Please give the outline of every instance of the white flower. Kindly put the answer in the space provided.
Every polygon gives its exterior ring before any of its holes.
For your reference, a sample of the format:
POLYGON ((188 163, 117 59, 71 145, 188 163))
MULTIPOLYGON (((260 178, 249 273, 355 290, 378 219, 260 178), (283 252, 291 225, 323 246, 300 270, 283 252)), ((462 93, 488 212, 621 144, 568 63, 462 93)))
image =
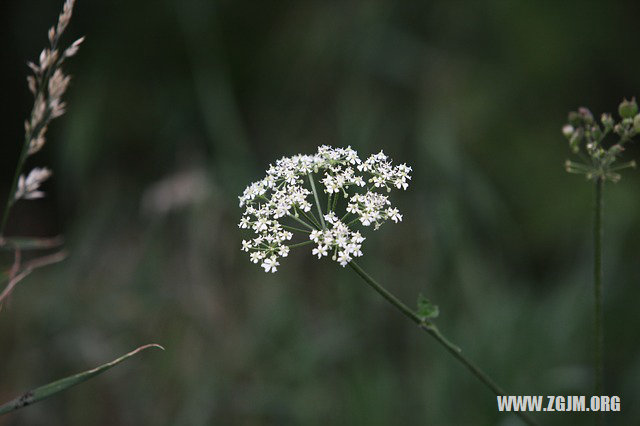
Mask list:
POLYGON ((277 270, 277 266, 279 266, 279 262, 277 262, 277 260, 276 256, 272 256, 269 258, 265 259, 261 265, 261 267, 265 269, 265 272, 270 272, 275 273, 277 270))
POLYGON ((279 264, 278 259, 287 256, 291 247, 287 242, 293 239, 294 233, 307 233, 307 243, 313 244, 312 254, 320 258, 332 255, 332 259, 345 266, 356 257, 362 256, 362 244, 365 239, 353 226, 372 226, 377 229, 389 219, 397 223, 403 219, 397 208, 392 207, 387 194, 393 189, 407 189, 411 168, 405 164, 393 166, 390 160, 382 151, 362 161, 351 147, 338 148, 322 145, 314 155, 298 155, 282 158, 269 166, 266 177, 250 184, 239 198, 239 205, 245 209, 238 228, 251 230, 255 235, 252 240, 242 240, 242 250, 248 252, 252 263, 260 263, 266 272, 275 272, 279 264), (315 181, 315 188, 310 184, 315 181))
POLYGON ((250 258, 253 263, 258 263, 263 257, 264 259, 264 252, 260 251, 255 251, 250 254, 250 258))
POLYGON ((287 246, 283 245, 278 247, 278 254, 282 257, 287 257, 290 250, 291 249, 287 246))
POLYGON ((342 251, 338 253, 337 261, 339 262, 341 266, 345 267, 352 259, 348 252, 344 251, 342 251))
POLYGON ((312 250, 312 255, 317 255, 318 259, 319 259, 324 256, 328 256, 328 250, 327 252, 328 246, 326 245, 320 244, 312 250))
POLYGON ((573 134, 575 130, 573 126, 569 124, 566 124, 566 125, 562 127, 562 131, 563 135, 567 138, 570 138, 573 134))
POLYGON ((315 230, 311 232, 309 237, 312 241, 317 243, 322 235, 323 235, 322 231, 318 230, 315 230))
POLYGON ((388 208, 386 212, 388 217, 396 223, 400 221, 402 221, 402 216, 396 208, 388 208))
POLYGON ((334 224, 338 221, 338 218, 333 211, 332 211, 327 214, 324 215, 324 219, 329 223, 334 224))

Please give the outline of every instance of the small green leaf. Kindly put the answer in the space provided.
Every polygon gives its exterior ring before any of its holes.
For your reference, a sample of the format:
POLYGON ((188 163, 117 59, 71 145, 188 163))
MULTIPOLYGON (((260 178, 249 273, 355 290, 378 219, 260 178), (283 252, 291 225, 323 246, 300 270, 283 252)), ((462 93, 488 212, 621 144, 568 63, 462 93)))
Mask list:
POLYGON ((439 310, 438 306, 433 304, 430 300, 421 294, 418 297, 417 304, 418 308, 416 313, 421 320, 424 321, 430 319, 436 318, 439 314, 439 310))
POLYGON ((136 349, 110 362, 90 370, 85 371, 53 382, 27 392, 19 397, 0 406, 0 415, 22 408, 49 397, 100 374, 127 359, 146 349, 153 347, 164 350, 163 347, 157 344, 147 344, 136 349))

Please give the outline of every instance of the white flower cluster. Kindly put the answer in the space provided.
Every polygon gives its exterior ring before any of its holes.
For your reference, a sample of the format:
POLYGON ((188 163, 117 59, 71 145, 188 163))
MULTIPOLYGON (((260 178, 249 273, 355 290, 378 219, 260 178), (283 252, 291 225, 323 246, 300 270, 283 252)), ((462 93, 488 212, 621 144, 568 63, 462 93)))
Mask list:
POLYGON ((312 231, 309 236, 310 241, 318 245, 312 250, 312 254, 320 258, 328 255, 330 251, 334 252, 333 259, 340 263, 341 266, 345 266, 355 257, 362 256, 361 243, 366 239, 357 231, 352 231, 348 226, 338 219, 333 211, 323 217, 330 226, 325 229, 312 231))
POLYGON ((372 226, 376 229, 389 218, 396 223, 403 219, 398 209, 392 207, 387 195, 377 191, 383 189, 388 193, 392 188, 407 189, 411 168, 404 164, 393 166, 391 161, 382 151, 362 161, 351 147, 339 148, 321 145, 315 155, 300 155, 282 158, 268 168, 266 177, 248 186, 239 198, 240 206, 246 208, 238 227, 251 230, 257 235, 253 239, 242 241, 242 250, 248 252, 253 263, 259 263, 266 272, 275 272, 279 264, 278 259, 287 256, 291 247, 309 244, 316 244, 311 253, 319 258, 331 255, 332 259, 345 266, 354 258, 362 255, 361 245, 365 238, 350 227, 358 222, 364 226, 372 226), (308 234, 308 240, 297 244, 288 244, 295 232, 308 234), (345 213, 340 219, 336 211, 339 206, 345 213), (321 188, 325 202, 321 203, 318 188, 321 188), (317 187, 314 175, 318 177, 317 187))

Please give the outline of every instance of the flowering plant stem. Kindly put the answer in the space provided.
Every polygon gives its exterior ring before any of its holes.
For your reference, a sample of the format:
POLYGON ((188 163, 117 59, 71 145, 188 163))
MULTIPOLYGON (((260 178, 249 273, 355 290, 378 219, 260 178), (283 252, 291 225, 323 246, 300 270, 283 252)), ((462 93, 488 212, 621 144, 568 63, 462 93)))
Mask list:
POLYGON ((18 161, 17 165, 7 199, 3 212, 2 216, 2 220, 0 223, 0 236, 3 236, 9 215, 11 209, 15 200, 15 194, 17 189, 18 181, 20 175, 24 166, 28 153, 30 141, 30 137, 26 136, 18 161))
POLYGON ((602 242, 603 230, 602 226, 603 196, 603 178, 598 178, 595 182, 594 217, 593 229, 594 245, 594 307, 594 367, 595 395, 602 395, 603 387, 603 357, 604 347, 603 314, 602 279, 602 242))
MULTIPOLYGON (((446 338, 442 334, 436 326, 430 321, 421 318, 405 304, 387 290, 375 280, 354 261, 350 261, 349 265, 364 281, 408 318, 433 337, 450 353, 459 361, 475 376, 496 395, 505 395, 505 392, 485 373, 471 361, 462 354, 461 349, 454 345, 446 338)), ((515 412, 527 425, 535 425, 536 423, 523 412, 515 412)))
POLYGON ((318 195, 312 173, 309 173, 308 176, 312 191, 314 195, 315 201, 317 208, 321 225, 322 225, 322 229, 326 229, 326 225, 324 219, 324 215, 320 206, 319 196, 318 195))

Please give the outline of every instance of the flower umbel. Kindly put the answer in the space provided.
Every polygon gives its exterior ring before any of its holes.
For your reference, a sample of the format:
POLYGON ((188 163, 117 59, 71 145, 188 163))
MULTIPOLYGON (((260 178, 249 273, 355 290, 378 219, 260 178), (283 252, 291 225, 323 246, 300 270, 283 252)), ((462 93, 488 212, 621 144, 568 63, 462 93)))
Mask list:
POLYGON ((599 180, 616 182, 620 180, 621 176, 618 172, 623 169, 636 166, 635 161, 614 165, 617 159, 624 150, 624 145, 640 132, 640 116, 635 98, 630 101, 625 99, 620 104, 618 110, 620 120, 617 124, 611 114, 602 114, 599 124, 589 109, 582 107, 575 111, 569 113, 568 122, 562 129, 563 135, 567 138, 571 151, 582 158, 583 162, 565 161, 566 172, 583 174, 590 180, 599 180), (605 144, 604 139, 611 134, 615 134, 618 141, 612 144, 605 144))
POLYGON ((248 186, 239 198, 240 207, 246 207, 238 227, 252 230, 255 235, 252 239, 242 241, 242 250, 249 253, 252 263, 259 263, 266 272, 276 272, 279 258, 287 256, 291 248, 314 243, 312 254, 320 258, 329 256, 343 267, 356 257, 362 256, 362 244, 365 239, 354 226, 372 226, 377 230, 388 218, 397 223, 403 219, 397 208, 392 207, 387 195, 392 189, 407 189, 412 168, 404 164, 394 166, 391 161, 382 151, 362 161, 351 147, 335 148, 325 145, 319 147, 315 154, 284 157, 268 168, 265 178, 248 186), (289 245, 295 234, 305 234, 305 241, 289 245), (326 209, 322 208, 320 197, 325 197, 326 209))

